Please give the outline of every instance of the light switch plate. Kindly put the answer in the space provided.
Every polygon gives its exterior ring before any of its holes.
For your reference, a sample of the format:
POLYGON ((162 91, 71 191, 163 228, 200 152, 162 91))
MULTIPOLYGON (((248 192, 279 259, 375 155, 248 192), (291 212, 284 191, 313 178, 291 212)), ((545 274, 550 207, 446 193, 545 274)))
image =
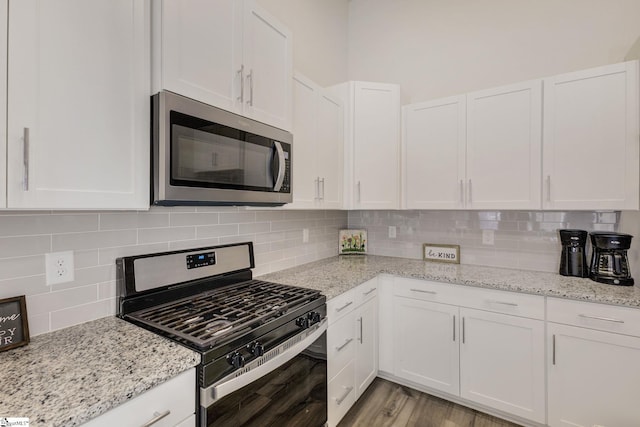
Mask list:
POLYGON ((397 237, 397 233, 396 226, 389 226, 388 229, 388 237, 394 239, 397 237))

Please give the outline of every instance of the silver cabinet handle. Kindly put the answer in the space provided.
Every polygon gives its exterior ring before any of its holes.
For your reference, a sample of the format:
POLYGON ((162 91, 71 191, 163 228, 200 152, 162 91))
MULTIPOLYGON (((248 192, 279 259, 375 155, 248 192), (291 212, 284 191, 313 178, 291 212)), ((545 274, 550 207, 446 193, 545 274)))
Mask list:
POLYGON ((464 184, 463 180, 460 180, 459 195, 460 203, 463 204, 464 204, 464 184))
POLYGON ((249 80, 249 99, 246 103, 250 106, 253 106, 253 70, 251 69, 248 74, 247 77, 248 82, 249 80))
POLYGON ((324 178, 320 179, 319 177, 319 183, 321 183, 321 197, 320 195, 321 200, 324 200, 325 191, 325 180, 324 178))
POLYGON ((339 312, 343 310, 349 306, 353 304, 353 301, 350 301, 348 302, 343 306, 339 308, 336 308, 336 311, 339 312))
POLYGON ((357 201, 360 202, 361 202, 361 183, 359 180, 357 183, 357 201))
POLYGON ((409 290, 413 292, 414 292, 430 294, 435 295, 438 293, 434 291, 433 291, 417 289, 413 289, 413 288, 409 290))
POLYGON ((487 303, 503 305, 515 307, 519 306, 518 305, 517 303, 505 302, 497 300, 486 300, 487 303))
POLYGON ((158 422, 169 415, 170 415, 171 411, 167 410, 161 414, 157 412, 154 412, 154 418, 142 425, 141 427, 149 427, 154 424, 158 422))
POLYGON ((378 288, 373 287, 375 288, 373 288, 366 292, 363 292, 363 296, 364 294, 365 296, 370 294, 376 290, 378 288))
POLYGON ((241 103, 244 102, 244 65, 242 64, 240 69, 236 72, 239 76, 240 80, 240 94, 238 98, 237 96, 237 100, 241 103))
POLYGON ((592 319, 610 322, 623 324, 625 322, 622 320, 606 317, 592 316, 583 314, 579 314, 578 316, 583 318, 592 319))
POLYGON ((26 126, 23 130, 23 164, 24 168, 23 175, 23 190, 28 192, 29 188, 29 152, 30 134, 30 130, 26 126))
POLYGON ((548 174, 546 178, 547 190, 547 201, 550 202, 551 202, 551 176, 549 175, 548 174))
POLYGON ((470 178, 468 181, 468 190, 467 188, 468 194, 468 202, 471 203, 472 201, 472 181, 470 178))
POLYGON ((346 391, 346 393, 340 398, 336 398, 336 401, 337 405, 341 405, 342 402, 346 399, 353 389, 353 387, 347 387, 346 389, 343 385, 343 389, 344 387, 346 391))
POLYGON ((353 341, 353 338, 349 338, 351 339, 346 340, 343 344, 335 348, 338 352, 344 349, 347 345, 353 341))
POLYGON ((465 319, 466 318, 462 317, 462 342, 464 345, 465 341, 465 319))
POLYGON ((456 339, 456 317, 454 314, 453 319, 453 340, 455 343, 456 339))
POLYGON ((552 335, 552 364, 555 365, 556 365, 556 337, 555 335, 556 334, 552 335))
POLYGON ((319 177, 314 180, 315 186, 315 194, 316 194, 315 198, 316 200, 320 200, 320 196, 319 183, 320 179, 319 177))
POLYGON ((360 332, 359 341, 362 345, 363 341, 363 319, 361 316, 358 320, 358 321, 360 325, 360 332))

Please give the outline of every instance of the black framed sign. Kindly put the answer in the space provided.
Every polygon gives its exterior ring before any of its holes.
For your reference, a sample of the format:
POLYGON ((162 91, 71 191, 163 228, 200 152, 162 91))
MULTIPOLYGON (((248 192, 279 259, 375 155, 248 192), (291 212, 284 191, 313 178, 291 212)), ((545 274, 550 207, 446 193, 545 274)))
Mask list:
POLYGON ((29 335, 25 295, 16 297, 4 299, 0 299, 0 352, 28 344, 29 340, 29 335))

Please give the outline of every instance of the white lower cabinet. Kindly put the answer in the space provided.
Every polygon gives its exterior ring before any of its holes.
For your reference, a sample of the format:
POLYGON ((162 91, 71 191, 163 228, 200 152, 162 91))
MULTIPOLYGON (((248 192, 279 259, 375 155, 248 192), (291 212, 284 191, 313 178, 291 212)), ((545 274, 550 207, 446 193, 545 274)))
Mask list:
POLYGON ((396 296, 394 300, 394 309, 396 314, 394 328, 396 362, 394 374, 401 378, 455 395, 459 394, 459 347, 456 320, 458 316, 458 307, 454 306, 396 296))
POLYGON ((328 427, 336 426, 349 409, 362 394, 378 374, 378 340, 377 279, 373 279, 341 295, 330 300, 327 304, 327 311, 329 318, 329 327, 327 333, 328 381, 328 427))
POLYGON ((154 419, 153 427, 195 427, 195 382, 196 376, 194 367, 184 372, 160 385, 82 425, 86 427, 136 426, 149 425, 154 419))
MULTIPOLYGON (((393 283, 393 309, 391 317, 392 328, 381 339, 381 349, 391 344, 389 338, 393 336, 392 374, 397 378, 505 413, 539 423, 545 423, 544 297, 442 284, 411 279, 394 278, 393 283)), ((380 308, 388 316, 388 309, 380 308)))
POLYGON ((640 392, 640 370, 637 365, 640 358, 640 310, 589 303, 557 300, 548 298, 549 322, 547 326, 548 366, 548 425, 553 426, 640 426, 640 410, 637 403, 640 392), (616 332, 624 332, 635 336, 625 335, 616 332))
POLYGON ((460 351, 460 397, 512 414, 541 423, 545 422, 545 404, 544 321, 464 308, 460 308, 461 325, 462 329, 460 351))

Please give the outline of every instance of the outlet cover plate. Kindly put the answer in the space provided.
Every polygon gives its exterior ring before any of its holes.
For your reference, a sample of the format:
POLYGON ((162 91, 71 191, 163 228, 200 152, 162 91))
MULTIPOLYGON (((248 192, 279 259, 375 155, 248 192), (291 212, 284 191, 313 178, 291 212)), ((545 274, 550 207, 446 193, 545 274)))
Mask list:
POLYGON ((45 256, 46 284, 48 286, 57 284, 70 282, 74 280, 74 255, 73 251, 64 251, 66 252, 47 253, 45 256))
POLYGON ((482 233, 482 244, 485 245, 494 245, 494 240, 495 234, 494 230, 490 229, 484 229, 482 233))

